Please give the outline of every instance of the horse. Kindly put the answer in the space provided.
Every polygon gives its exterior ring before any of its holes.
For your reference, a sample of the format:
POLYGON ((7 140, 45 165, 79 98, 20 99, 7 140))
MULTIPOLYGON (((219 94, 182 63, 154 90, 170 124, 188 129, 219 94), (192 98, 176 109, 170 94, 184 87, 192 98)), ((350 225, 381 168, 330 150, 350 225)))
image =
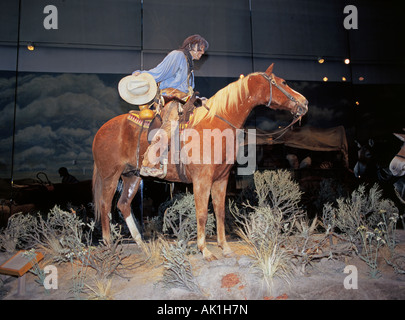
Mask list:
MULTIPOLYGON (((213 138, 207 139, 204 135, 204 130, 211 129, 215 138, 226 131, 233 133, 242 128, 253 107, 264 105, 272 109, 290 111, 294 116, 295 122, 303 116, 308 110, 308 101, 304 96, 290 88, 283 79, 273 75, 273 64, 264 72, 255 72, 237 80, 217 92, 214 96, 207 100, 204 106, 196 108, 187 128, 192 128, 197 137, 189 143, 190 149, 198 155, 201 161, 194 161, 184 164, 184 174, 180 175, 177 164, 171 163, 167 164, 167 173, 164 180, 172 182, 185 182, 193 184, 197 223, 197 247, 207 261, 218 259, 207 249, 205 237, 205 227, 207 219, 210 194, 216 218, 217 232, 217 243, 225 257, 233 255, 225 237, 225 198, 228 180, 233 163, 228 161, 229 155, 223 146, 220 152, 221 161, 213 161, 213 155, 209 161, 204 161, 204 146, 213 147, 213 138)), ((103 238, 106 242, 110 241, 109 213, 111 209, 111 204, 119 179, 122 179, 123 186, 121 195, 117 203, 117 207, 121 212, 136 243, 142 245, 143 241, 131 214, 130 204, 138 189, 142 178, 139 173, 142 158, 149 144, 146 130, 142 130, 141 126, 130 125, 126 114, 111 119, 100 128, 94 137, 93 148, 94 169, 93 174, 93 194, 96 219, 101 219, 103 238)), ((169 104, 178 102, 170 101, 163 109, 167 109, 169 104)), ((237 139, 234 134, 234 147, 237 139)))

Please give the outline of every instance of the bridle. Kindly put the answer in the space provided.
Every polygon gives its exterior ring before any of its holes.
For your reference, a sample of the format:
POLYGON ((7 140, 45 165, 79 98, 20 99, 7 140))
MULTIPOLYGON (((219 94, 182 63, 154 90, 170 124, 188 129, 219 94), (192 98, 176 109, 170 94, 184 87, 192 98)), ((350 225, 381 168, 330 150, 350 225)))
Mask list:
MULTIPOLYGON (((278 85, 273 76, 274 75, 269 75, 263 72, 257 73, 265 78, 269 82, 270 94, 269 100, 265 106, 270 107, 272 101, 273 93, 273 86, 274 86, 287 97, 291 101, 295 102, 295 110, 292 112, 294 116, 292 121, 289 125, 282 129, 278 131, 270 133, 254 133, 254 135, 259 136, 273 136, 279 133, 279 136, 272 140, 277 140, 286 133, 288 129, 292 127, 296 122, 300 121, 305 112, 299 115, 298 113, 300 109, 305 110, 306 108, 293 96, 283 88, 278 85)), ((214 115, 218 118, 225 122, 229 125, 235 129, 239 129, 234 125, 227 120, 222 117, 218 115, 214 115)), ((244 132, 248 134, 253 134, 245 129, 244 132)), ((210 110, 208 106, 204 105, 204 106, 208 111, 210 110)))
MULTIPOLYGON (((303 109, 305 109, 299 101, 293 96, 283 88, 277 84, 277 83, 272 75, 269 76, 268 74, 261 72, 263 73, 258 73, 262 76, 269 82, 270 94, 269 100, 267 104, 265 106, 270 107, 272 100, 272 90, 273 92, 272 86, 274 86, 281 92, 290 100, 293 102, 295 102, 296 106, 294 112, 292 112, 296 118, 297 116, 299 106, 303 109)), ((297 117, 301 118, 303 116, 301 115, 297 117)))

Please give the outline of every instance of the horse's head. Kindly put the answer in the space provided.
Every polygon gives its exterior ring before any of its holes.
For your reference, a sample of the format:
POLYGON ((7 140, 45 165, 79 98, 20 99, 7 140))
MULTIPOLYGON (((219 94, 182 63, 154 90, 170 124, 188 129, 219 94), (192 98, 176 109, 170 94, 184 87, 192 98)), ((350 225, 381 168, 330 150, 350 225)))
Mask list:
MULTIPOLYGON (((389 168, 391 172, 394 176, 401 176, 405 175, 405 143, 404 143, 400 151, 395 155, 390 164, 389 168)), ((402 141, 405 142, 405 134, 398 134, 394 133, 394 135, 402 141)))
POLYGON ((290 111, 295 117, 300 118, 305 115, 308 110, 308 102, 306 98, 302 95, 289 87, 284 79, 278 77, 273 74, 273 69, 274 63, 269 66, 265 73, 259 73, 266 81, 267 91, 266 102, 265 104, 269 107, 275 109, 281 109, 290 111))

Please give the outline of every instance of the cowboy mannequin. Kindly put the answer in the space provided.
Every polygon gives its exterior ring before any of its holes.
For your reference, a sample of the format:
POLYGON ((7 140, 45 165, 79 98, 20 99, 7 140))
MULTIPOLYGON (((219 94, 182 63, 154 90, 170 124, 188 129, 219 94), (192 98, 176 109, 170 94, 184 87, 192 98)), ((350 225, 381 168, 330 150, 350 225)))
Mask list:
MULTIPOLYGON (((208 48, 209 44, 204 38, 199 35, 193 35, 185 39, 180 49, 170 52, 159 65, 152 69, 147 71, 134 71, 132 75, 136 77, 146 74, 151 75, 159 85, 160 90, 162 95, 171 96, 175 96, 180 99, 184 99, 193 94, 194 85, 193 60, 199 60, 208 48)), ((156 136, 152 141, 151 145, 145 153, 140 174, 146 176, 151 176, 163 178, 164 174, 162 168, 155 168, 153 164, 149 161, 148 153, 152 145, 158 140, 156 136)), ((168 139, 170 139, 171 131, 171 121, 178 121, 179 117, 177 108, 172 108, 165 117, 161 127, 167 134, 168 139)))

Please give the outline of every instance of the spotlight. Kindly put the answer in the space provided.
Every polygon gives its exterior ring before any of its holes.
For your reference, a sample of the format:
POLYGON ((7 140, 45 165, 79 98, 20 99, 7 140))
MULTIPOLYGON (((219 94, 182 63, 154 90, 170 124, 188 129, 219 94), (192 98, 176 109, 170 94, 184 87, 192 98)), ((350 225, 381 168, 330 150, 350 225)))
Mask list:
POLYGON ((344 61, 345 64, 350 64, 350 59, 346 58, 344 61))
POLYGON ((347 80, 346 77, 343 76, 342 79, 342 81, 346 81, 347 80))
POLYGON ((329 79, 325 76, 323 79, 324 82, 327 82, 328 80, 329 79))
POLYGON ((244 74, 240 74, 239 78, 242 79, 244 78, 244 74))
POLYGON ((361 76, 360 78, 359 76, 359 81, 364 81, 365 78, 361 76))
POLYGON ((356 101, 355 103, 358 107, 360 105, 359 101, 356 101))
POLYGON ((31 42, 30 41, 27 45, 27 49, 30 51, 34 51, 35 49, 35 47, 33 43, 31 42))
POLYGON ((323 64, 325 61, 325 59, 321 57, 318 58, 318 63, 323 64))

